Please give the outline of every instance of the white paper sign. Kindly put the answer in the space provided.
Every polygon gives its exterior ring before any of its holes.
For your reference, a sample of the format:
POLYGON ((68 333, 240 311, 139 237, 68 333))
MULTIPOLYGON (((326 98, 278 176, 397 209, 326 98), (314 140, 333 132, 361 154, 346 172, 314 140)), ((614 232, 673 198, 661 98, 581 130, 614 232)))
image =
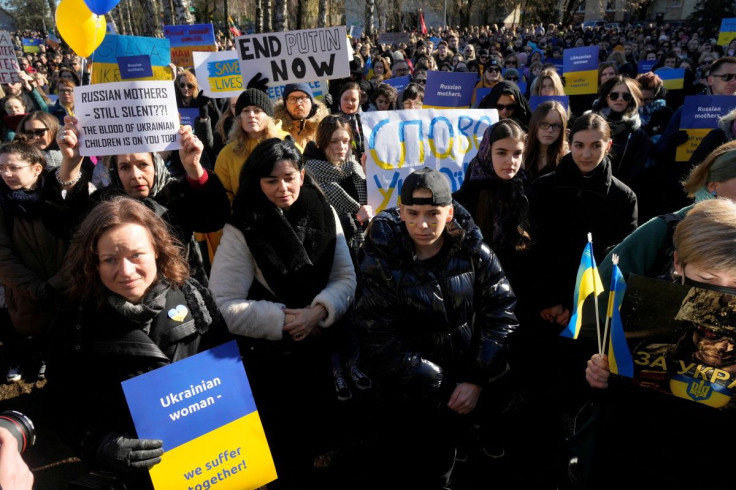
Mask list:
POLYGON ((236 49, 245 86, 252 76, 259 72, 269 79, 269 86, 283 85, 289 83, 306 82, 324 79, 334 79, 345 78, 349 76, 350 49, 344 26, 248 35, 236 38, 236 49))
POLYGON ((173 81, 131 81, 81 86, 74 89, 75 105, 75 114, 79 121, 80 136, 80 151, 83 156, 99 156, 134 153, 174 150, 181 148, 178 131, 180 126, 173 81))
POLYGON ((6 84, 23 82, 19 74, 20 70, 14 47, 12 42, 10 33, 6 31, 0 31, 0 83, 6 84))
POLYGON ((368 201, 376 212, 398 205, 398 198, 403 181, 411 172, 426 166, 440 171, 449 179, 453 193, 460 188, 469 162, 476 154, 486 128, 499 120, 496 109, 421 109, 408 110, 368 112, 361 114, 365 141, 368 201))
POLYGON ((192 52, 194 64, 198 84, 206 96, 217 98, 238 97, 245 87, 240 69, 240 63, 236 51, 206 52, 192 52))

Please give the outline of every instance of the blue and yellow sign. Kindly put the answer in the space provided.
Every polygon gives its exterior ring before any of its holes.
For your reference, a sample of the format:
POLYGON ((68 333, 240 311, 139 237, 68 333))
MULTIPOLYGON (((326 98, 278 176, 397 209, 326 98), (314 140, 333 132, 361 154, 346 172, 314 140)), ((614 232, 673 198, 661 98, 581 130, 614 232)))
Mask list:
POLYGON ((172 80, 172 72, 169 65, 171 62, 168 39, 164 39, 134 36, 128 36, 108 34, 92 56, 92 83, 106 83, 122 81, 118 60, 122 57, 147 55, 150 60, 153 76, 131 79, 127 81, 140 80, 172 80))
POLYGON ((684 83, 685 69, 677 69, 665 67, 657 69, 655 72, 663 81, 665 88, 669 90, 679 90, 684 88, 684 83))
POLYGON ((734 39, 736 39, 736 18, 723 18, 720 29, 718 40, 718 45, 727 46, 734 39))
POLYGON ((194 66, 192 54, 194 51, 201 52, 213 52, 217 51, 215 40, 214 32, 212 24, 196 24, 192 25, 178 25, 164 26, 164 36, 170 41, 171 55, 172 62, 178 66, 189 67, 194 66))
POLYGON ((253 489, 274 480, 277 476, 257 410, 235 340, 122 383, 138 437, 163 440, 165 452, 162 461, 149 471, 155 488, 159 490, 195 488, 202 489, 215 487, 219 490, 234 490, 253 489))
POLYGON ((474 87, 477 81, 477 73, 430 71, 427 74, 427 81, 425 90, 424 107, 440 109, 447 108, 470 108, 474 87))
POLYGON ((676 156, 676 161, 688 161, 703 139, 711 130, 717 127, 719 119, 736 107, 736 97, 726 96, 703 95, 685 97, 680 124, 680 129, 686 130, 689 136, 688 141, 677 147, 676 156))
POLYGON ((563 68, 566 80, 565 92, 567 96, 574 95, 595 94, 598 90, 598 65, 599 49, 597 45, 568 49, 564 49, 563 60, 563 68))

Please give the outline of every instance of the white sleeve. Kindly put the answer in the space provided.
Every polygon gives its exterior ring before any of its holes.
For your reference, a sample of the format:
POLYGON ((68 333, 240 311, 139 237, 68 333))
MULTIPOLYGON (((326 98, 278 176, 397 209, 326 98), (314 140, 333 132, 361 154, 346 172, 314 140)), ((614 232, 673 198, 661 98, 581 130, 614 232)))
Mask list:
POLYGON ((248 300, 248 294, 251 286, 256 279, 257 267, 242 232, 233 226, 226 224, 223 230, 223 234, 212 265, 209 287, 231 333, 254 338, 264 338, 270 340, 281 340, 284 322, 283 304, 266 301, 248 300))
POLYGON ((354 299, 357 282, 354 267, 339 219, 333 208, 336 225, 336 239, 335 254, 332 267, 327 286, 313 299, 311 306, 321 304, 326 308, 328 315, 319 325, 327 328, 344 315, 354 299))

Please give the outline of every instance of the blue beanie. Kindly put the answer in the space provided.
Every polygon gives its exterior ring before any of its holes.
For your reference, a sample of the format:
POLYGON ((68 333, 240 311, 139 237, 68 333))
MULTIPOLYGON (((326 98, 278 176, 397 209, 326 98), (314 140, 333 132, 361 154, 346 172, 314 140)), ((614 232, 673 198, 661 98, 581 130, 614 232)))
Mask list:
POLYGON ((308 83, 301 83, 297 83, 284 85, 283 95, 284 102, 290 94, 295 91, 299 91, 304 93, 310 98, 311 102, 315 102, 314 101, 313 95, 310 87, 308 83))

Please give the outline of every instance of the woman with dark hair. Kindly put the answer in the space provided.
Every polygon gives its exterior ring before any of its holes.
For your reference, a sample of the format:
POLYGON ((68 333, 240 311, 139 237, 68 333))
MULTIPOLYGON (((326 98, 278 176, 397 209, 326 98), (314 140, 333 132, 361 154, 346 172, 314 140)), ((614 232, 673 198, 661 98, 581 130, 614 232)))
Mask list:
POLYGON ((230 337, 208 290, 188 275, 188 267, 181 252, 182 246, 170 233, 166 223, 142 203, 127 197, 118 197, 99 204, 85 219, 77 231, 66 259, 64 270, 69 297, 79 309, 69 308, 68 313, 60 318, 54 333, 55 347, 50 364, 48 389, 54 404, 54 415, 67 441, 91 468, 112 472, 130 488, 153 489, 147 469, 160 462, 163 452, 162 441, 137 438, 121 385, 122 381, 181 360, 227 341, 230 337), (84 373, 87 383, 79 383, 79 373, 84 373), (172 315, 171 310, 183 313, 183 317, 172 315))
POLYGON ((333 324, 345 314, 355 294, 356 281, 354 269, 338 217, 319 188, 305 171, 301 153, 290 139, 271 138, 258 145, 250 155, 241 172, 239 189, 233 204, 233 215, 226 226, 213 263, 210 286, 230 331, 238 337, 253 392, 281 481, 287 489, 299 484, 309 488, 318 446, 329 440, 329 402, 334 398, 333 381, 327 368, 330 359, 325 338, 333 324))
MULTIPOLYGON (((42 340, 61 307, 60 296, 64 288, 59 274, 68 245, 69 230, 65 225, 60 208, 54 203, 52 187, 54 176, 46 173, 46 163, 42 151, 19 136, 19 140, 0 146, 0 254, 0 280, 5 290, 5 299, 13 329, 4 340, 9 368, 6 378, 8 382, 20 381, 23 370, 34 369, 41 380, 45 374, 42 340)), ((78 205, 78 201, 70 196, 67 206, 78 205)))
POLYGON ((51 114, 45 111, 35 111, 26 115, 18 124, 16 133, 25 135, 27 141, 35 146, 42 151, 48 168, 55 168, 61 165, 62 156, 55 138, 60 126, 59 120, 51 114))
POLYGON ((403 90, 401 97, 401 108, 409 110, 412 109, 423 109, 423 101, 425 93, 425 89, 422 85, 415 83, 411 83, 403 90))
POLYGON ((511 285, 517 295, 523 284, 520 271, 523 257, 529 252, 532 243, 528 213, 529 205, 524 188, 524 181, 522 169, 524 147, 526 135, 517 123, 510 119, 503 119, 485 130, 477 155, 470 162, 460 189, 453 194, 454 198, 468 210, 483 234, 484 240, 498 256, 511 285))
POLYGON ((530 122, 529 132, 524 153, 524 168, 529 184, 541 176, 554 171, 562 158, 568 152, 568 146, 566 141, 568 117, 567 112, 559 101, 545 101, 536 108, 532 115, 530 122))
POLYGON ((373 103, 369 109, 369 111, 378 111, 393 110, 397 109, 398 93, 395 88, 382 82, 374 91, 372 96, 373 100, 372 101, 373 103))
POLYGON ((373 76, 370 78, 370 82, 375 86, 392 77, 390 66, 386 60, 386 59, 380 56, 375 56, 372 60, 372 64, 373 76))
POLYGON ((515 83, 506 81, 500 81, 492 88, 490 93, 483 98, 479 104, 479 108, 484 109, 497 109, 499 114, 499 119, 504 119, 509 118, 518 123, 525 132, 528 127, 532 111, 527 101, 515 83))
MULTIPOLYGON (((109 167, 110 186, 99 190, 87 198, 90 207, 116 196, 127 195, 142 202, 169 223, 178 239, 187 246, 186 258, 191 266, 190 274, 203 284, 207 285, 207 277, 200 249, 193 236, 194 232, 208 233, 218 230, 223 226, 229 213, 229 205, 223 185, 213 172, 202 167, 200 160, 203 150, 203 144, 191 131, 189 125, 179 129, 182 147, 177 154, 187 175, 179 179, 171 177, 160 155, 156 152, 115 155, 111 157, 109 167)), ((79 154, 77 119, 67 116, 65 128, 57 134, 57 140, 64 153, 64 159, 57 175, 59 186, 68 193, 77 188, 86 189, 86 176, 79 174, 79 166, 82 158, 79 154)))
POLYGON ((338 98, 339 104, 339 113, 350 123, 353 133, 353 154, 358 161, 360 161, 365 151, 363 130, 362 126, 360 113, 362 112, 360 104, 361 95, 360 94, 361 89, 359 84, 355 82, 347 82, 340 89, 338 98))
POLYGON ((653 139, 663 133, 673 113, 666 103, 666 91, 663 80, 656 74, 651 72, 638 75, 636 78, 641 94, 641 104, 639 108, 639 116, 641 120, 642 127, 649 137, 653 139))
POLYGON ((599 97, 593 106, 593 111, 598 113, 605 118, 611 130, 612 142, 610 158, 613 175, 629 186, 636 186, 636 181, 643 171, 651 149, 651 143, 646 133, 642 128, 638 110, 640 104, 641 96, 637 82, 630 78, 618 75, 603 84, 599 92, 599 97))

